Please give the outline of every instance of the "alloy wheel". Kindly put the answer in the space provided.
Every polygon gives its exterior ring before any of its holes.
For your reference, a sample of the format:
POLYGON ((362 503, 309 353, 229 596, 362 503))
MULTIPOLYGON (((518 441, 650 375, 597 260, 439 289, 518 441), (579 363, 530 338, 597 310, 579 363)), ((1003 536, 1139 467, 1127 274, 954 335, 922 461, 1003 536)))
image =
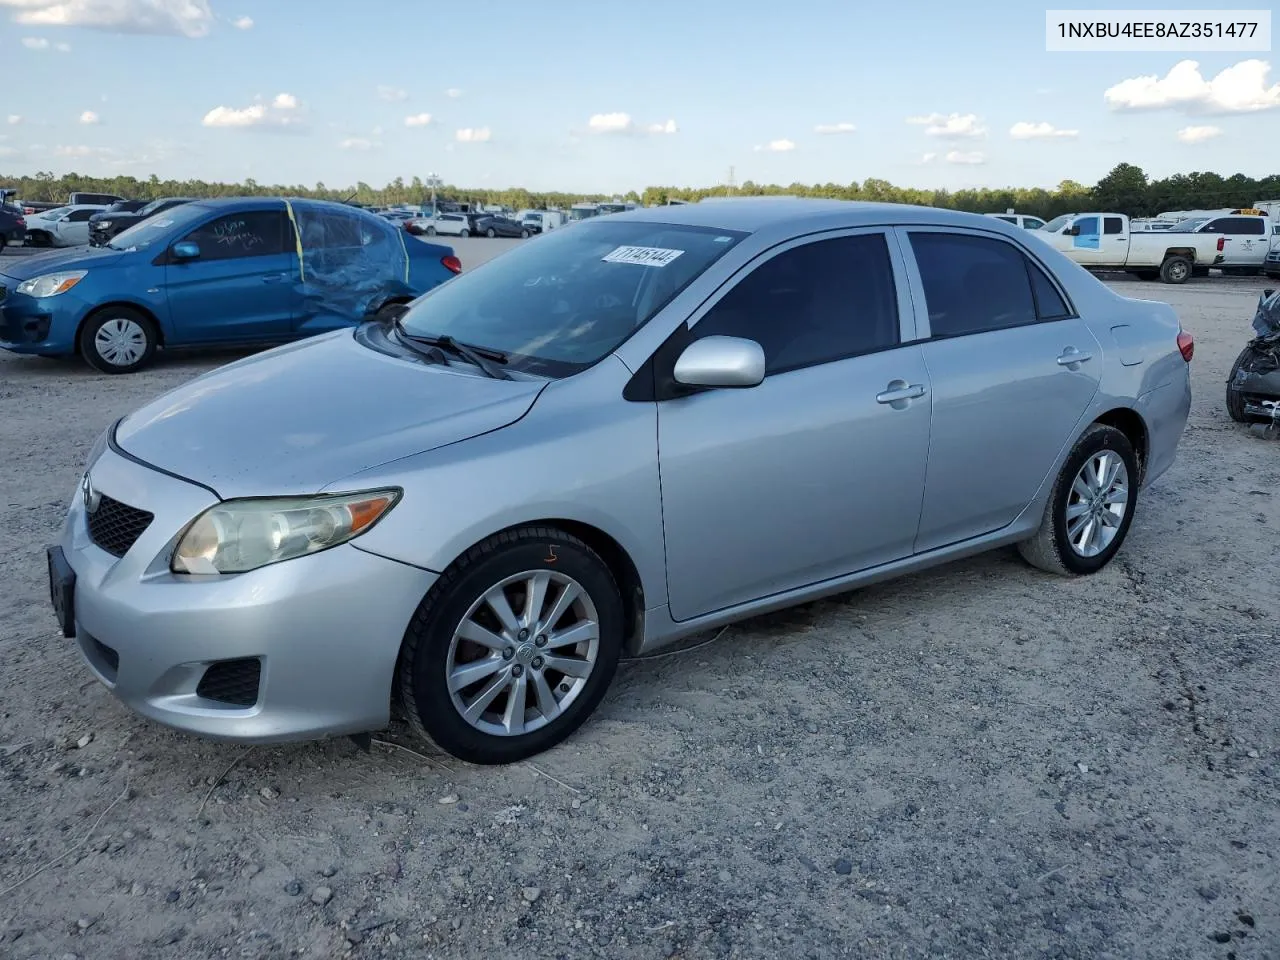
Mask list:
POLYGON ((447 685, 454 707, 468 724, 486 734, 509 737, 533 732, 556 720, 582 692, 595 667, 600 652, 600 625, 597 610, 586 590, 574 578, 559 572, 532 569, 506 578, 483 593, 469 608, 452 636, 445 663, 447 685))
POLYGON ((1088 458, 1078 472, 1071 486, 1065 512, 1067 538, 1073 552, 1082 557, 1091 558, 1103 553, 1112 543, 1121 527, 1129 507, 1129 472, 1121 456, 1112 450, 1102 449, 1088 458))

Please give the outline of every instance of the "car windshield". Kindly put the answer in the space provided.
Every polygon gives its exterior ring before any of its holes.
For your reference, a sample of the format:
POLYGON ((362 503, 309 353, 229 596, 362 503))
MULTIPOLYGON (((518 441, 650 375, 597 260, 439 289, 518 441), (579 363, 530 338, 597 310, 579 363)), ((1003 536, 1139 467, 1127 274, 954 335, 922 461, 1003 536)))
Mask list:
POLYGON ((1175 225, 1169 228, 1168 232, 1181 232, 1186 233, 1193 232, 1199 227, 1208 222, 1210 218, 1194 218, 1177 222, 1175 225))
POLYGON ((436 337, 446 335, 462 343, 506 353, 511 369, 546 377, 567 377, 596 363, 624 341, 682 289, 742 239, 744 234, 724 230, 660 223, 603 221, 548 235, 506 253, 476 269, 458 275, 417 300, 402 317, 402 330, 411 335, 436 337))
POLYGON ((1045 232, 1054 233, 1060 231, 1067 223, 1071 218, 1072 215, 1062 215, 1051 220, 1046 224, 1039 228, 1045 232))
POLYGON ((142 217, 149 216, 160 210, 162 206, 169 201, 161 199, 152 201, 148 203, 137 211, 138 215, 142 217))
POLYGON ((68 206, 64 206, 51 209, 39 214, 40 217, 47 220, 56 220, 70 212, 71 208, 68 206))
POLYGON ((189 203, 180 205, 136 224, 116 235, 108 246, 114 249, 124 250, 139 249, 147 249, 168 235, 168 228, 175 225, 189 225, 209 214, 209 209, 198 203, 189 203))

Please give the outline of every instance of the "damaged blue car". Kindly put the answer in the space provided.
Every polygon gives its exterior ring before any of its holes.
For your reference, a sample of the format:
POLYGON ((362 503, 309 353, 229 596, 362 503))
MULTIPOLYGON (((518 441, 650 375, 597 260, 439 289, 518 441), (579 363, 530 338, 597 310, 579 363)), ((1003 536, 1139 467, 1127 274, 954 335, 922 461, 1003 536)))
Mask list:
POLYGON ((56 357, 78 355, 104 373, 132 373, 146 366, 159 348, 279 344, 389 315, 462 271, 452 248, 410 238, 386 221, 355 207, 325 201, 273 198, 224 198, 188 203, 148 219, 115 236, 106 247, 81 247, 6 261, 0 268, 0 347, 15 353, 56 357))

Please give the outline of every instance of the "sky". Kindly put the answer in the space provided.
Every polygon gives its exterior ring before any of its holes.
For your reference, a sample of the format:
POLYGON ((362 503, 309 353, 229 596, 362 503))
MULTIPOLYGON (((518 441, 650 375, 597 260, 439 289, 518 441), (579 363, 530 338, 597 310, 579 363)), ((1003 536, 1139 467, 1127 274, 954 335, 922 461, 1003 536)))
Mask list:
MULTIPOLYGON (((1018 0, 912 2, 653 0, 639 6, 603 0, 463 0, 447 5, 416 0, 0 0, 0 174, 80 172, 84 174, 341 186, 434 174, 458 186, 619 193, 652 185, 711 186, 729 180, 788 184, 884 180, 911 187, 1052 186, 1067 178, 1091 185, 1120 161, 1138 164, 1152 177, 1203 169, 1259 177, 1280 171, 1280 70, 1272 70, 1272 53, 1050 53, 1045 50, 1045 6, 1018 0)), ((1097 8, 1171 7, 1132 0, 1097 8)))

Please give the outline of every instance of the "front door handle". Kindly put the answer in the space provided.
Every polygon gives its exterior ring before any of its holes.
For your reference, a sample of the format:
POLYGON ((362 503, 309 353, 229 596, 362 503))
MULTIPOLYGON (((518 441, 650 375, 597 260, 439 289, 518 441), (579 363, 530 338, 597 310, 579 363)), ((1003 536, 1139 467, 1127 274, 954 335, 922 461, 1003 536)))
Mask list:
POLYGON ((880 404, 898 404, 904 401, 924 397, 927 388, 920 384, 911 384, 903 380, 894 380, 889 383, 884 391, 876 395, 876 402, 880 404))
POLYGON ((1059 366, 1071 366, 1085 362, 1091 359, 1092 355, 1087 353, 1083 353, 1072 347, 1067 347, 1056 361, 1059 366))
POLYGON ((268 283, 279 282, 285 279, 287 275, 283 273, 265 275, 261 278, 263 283, 268 283))

